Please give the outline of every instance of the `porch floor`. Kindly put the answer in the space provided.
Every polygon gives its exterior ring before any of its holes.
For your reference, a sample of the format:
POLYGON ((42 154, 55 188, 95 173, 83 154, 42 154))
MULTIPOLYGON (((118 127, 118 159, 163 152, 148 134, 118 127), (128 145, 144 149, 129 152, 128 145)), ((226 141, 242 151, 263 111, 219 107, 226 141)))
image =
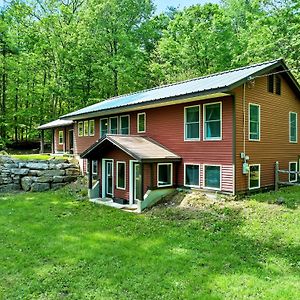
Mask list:
POLYGON ((137 204, 131 204, 133 205, 125 204, 120 204, 115 202, 110 198, 93 198, 95 199, 90 199, 91 202, 98 204, 104 205, 115 208, 125 210, 123 211, 138 213, 137 206, 137 204))

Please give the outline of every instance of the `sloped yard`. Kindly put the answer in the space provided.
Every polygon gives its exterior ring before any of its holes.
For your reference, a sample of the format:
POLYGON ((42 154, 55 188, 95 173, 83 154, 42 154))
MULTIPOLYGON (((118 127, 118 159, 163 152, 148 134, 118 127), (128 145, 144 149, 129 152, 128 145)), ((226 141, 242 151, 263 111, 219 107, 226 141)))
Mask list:
POLYGON ((272 194, 258 195, 247 201, 214 203, 191 209, 162 205, 153 209, 142 215, 138 215, 92 204, 87 201, 74 200, 74 194, 67 189, 55 192, 18 194, 0 198, 0 299, 273 299, 300 299, 300 210, 297 206, 297 202, 300 197, 300 188, 284 189, 277 195, 272 194))

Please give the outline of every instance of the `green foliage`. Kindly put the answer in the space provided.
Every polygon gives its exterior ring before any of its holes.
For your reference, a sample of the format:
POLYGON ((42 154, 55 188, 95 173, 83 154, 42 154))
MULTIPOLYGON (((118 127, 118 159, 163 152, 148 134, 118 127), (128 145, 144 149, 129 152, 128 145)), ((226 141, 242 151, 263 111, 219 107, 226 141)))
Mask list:
MULTIPOLYGON (((208 207, 197 210, 180 209, 175 207, 164 208, 156 208, 143 215, 138 215, 82 201, 74 200, 74 193, 67 188, 56 192, 34 193, 24 193, 0 197, 0 240, 1 244, 0 259, 0 299, 196 299, 300 299, 299 251, 300 243, 300 209, 289 209, 282 206, 263 203, 252 200, 238 202, 236 208, 232 205, 208 207)), ((300 193, 299 187, 295 195, 300 193)))
POLYGON ((2 146, 9 140, 29 140, 38 138, 37 126, 70 111, 75 110, 113 96, 176 81, 220 71, 254 62, 283 57, 294 70, 295 75, 299 78, 300 21, 299 0, 225 0, 220 4, 197 5, 180 10, 173 8, 159 15, 154 14, 153 0, 71 0, 67 1, 57 0, 14 0, 7 3, 0 13, 0 137, 2 146))

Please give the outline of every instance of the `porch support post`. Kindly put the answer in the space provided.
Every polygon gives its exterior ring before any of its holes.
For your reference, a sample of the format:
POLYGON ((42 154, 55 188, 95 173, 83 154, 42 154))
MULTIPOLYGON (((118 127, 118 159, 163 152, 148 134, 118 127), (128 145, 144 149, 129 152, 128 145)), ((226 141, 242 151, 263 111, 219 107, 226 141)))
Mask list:
POLYGON ((144 198, 144 163, 141 162, 140 166, 141 168, 141 195, 142 199, 140 200, 144 200, 143 196, 144 198))
POLYGON ((44 131, 42 128, 41 132, 40 145, 40 154, 43 154, 44 152, 44 131))
POLYGON ((66 135, 67 131, 65 126, 64 128, 64 132, 63 130, 64 134, 64 151, 66 154, 67 150, 67 133, 66 135))
POLYGON ((55 152, 55 130, 53 127, 52 132, 52 154, 56 153, 55 152))
POLYGON ((92 161, 93 160, 89 159, 87 161, 88 167, 87 165, 88 169, 88 188, 91 189, 92 189, 92 161))
POLYGON ((154 187, 154 163, 151 163, 150 166, 150 177, 151 175, 150 182, 150 189, 153 189, 154 187))

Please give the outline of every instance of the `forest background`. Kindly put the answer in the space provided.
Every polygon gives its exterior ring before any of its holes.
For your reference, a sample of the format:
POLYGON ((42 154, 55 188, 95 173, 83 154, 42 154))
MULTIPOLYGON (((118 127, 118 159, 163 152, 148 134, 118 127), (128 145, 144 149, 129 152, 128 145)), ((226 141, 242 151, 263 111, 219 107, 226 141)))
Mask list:
POLYGON ((153 0, 14 0, 9 2, 0 10, 0 148, 12 142, 36 140, 39 134, 36 126, 57 118, 63 114, 114 96, 164 84, 192 78, 253 63, 280 58, 284 58, 295 76, 300 79, 300 0, 224 0, 217 4, 196 5, 180 10, 170 6, 165 12, 157 14, 153 0))

